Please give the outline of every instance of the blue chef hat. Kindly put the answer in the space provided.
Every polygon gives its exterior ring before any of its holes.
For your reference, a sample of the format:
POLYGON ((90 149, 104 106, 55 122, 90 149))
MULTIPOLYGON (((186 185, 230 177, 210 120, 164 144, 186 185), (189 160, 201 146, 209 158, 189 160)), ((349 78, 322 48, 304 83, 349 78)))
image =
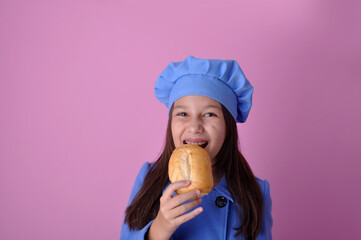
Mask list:
POLYGON ((247 79, 237 62, 233 60, 205 59, 201 59, 190 56, 181 62, 171 62, 160 75, 157 80, 154 89, 156 98, 170 109, 175 101, 183 96, 192 95, 202 95, 213 99, 221 103, 231 114, 236 122, 245 123, 252 105, 252 101, 253 87, 247 79))

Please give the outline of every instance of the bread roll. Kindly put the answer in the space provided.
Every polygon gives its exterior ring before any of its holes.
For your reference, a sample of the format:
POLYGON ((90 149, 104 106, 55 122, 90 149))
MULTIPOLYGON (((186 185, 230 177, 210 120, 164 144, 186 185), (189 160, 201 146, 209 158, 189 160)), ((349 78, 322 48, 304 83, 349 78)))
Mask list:
POLYGON ((188 187, 179 189, 176 192, 180 194, 192 191, 196 189, 200 189, 200 197, 201 197, 207 194, 212 190, 213 186, 212 166, 210 158, 206 150, 201 147, 197 145, 186 144, 179 147, 174 150, 169 161, 169 165, 168 172, 170 181, 173 183, 179 181, 188 180, 192 183, 188 187))

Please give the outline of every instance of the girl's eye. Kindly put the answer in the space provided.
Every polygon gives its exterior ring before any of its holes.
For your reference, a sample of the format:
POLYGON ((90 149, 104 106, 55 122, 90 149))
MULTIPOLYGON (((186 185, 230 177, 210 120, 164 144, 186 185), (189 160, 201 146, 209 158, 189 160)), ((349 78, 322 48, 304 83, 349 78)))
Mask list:
POLYGON ((183 112, 179 112, 181 113, 178 113, 175 115, 180 116, 187 116, 187 113, 183 112))
POLYGON ((206 117, 218 116, 216 114, 212 113, 206 113, 205 116, 206 117))

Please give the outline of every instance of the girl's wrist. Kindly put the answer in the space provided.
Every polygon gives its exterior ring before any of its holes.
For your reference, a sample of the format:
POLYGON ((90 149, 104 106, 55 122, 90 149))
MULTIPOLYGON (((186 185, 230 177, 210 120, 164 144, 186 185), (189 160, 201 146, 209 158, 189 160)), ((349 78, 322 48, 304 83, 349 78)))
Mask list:
POLYGON ((147 238, 149 240, 169 240, 171 236, 172 235, 168 236, 165 232, 164 229, 160 226, 158 226, 158 222, 155 220, 154 220, 149 229, 147 235, 148 235, 147 238))

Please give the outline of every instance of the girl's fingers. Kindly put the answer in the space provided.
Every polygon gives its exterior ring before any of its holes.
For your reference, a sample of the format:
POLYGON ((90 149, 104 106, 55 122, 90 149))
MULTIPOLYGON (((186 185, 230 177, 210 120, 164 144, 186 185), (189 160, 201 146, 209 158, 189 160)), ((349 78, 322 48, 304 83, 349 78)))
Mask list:
MULTIPOLYGON (((188 181, 179 181, 181 182, 177 182, 170 184, 164 192, 160 199, 160 210, 165 211, 171 210, 172 209, 178 205, 176 205, 174 204, 173 197, 172 197, 176 190, 181 188, 189 186, 190 182, 188 181)), ((178 206, 180 204, 179 202, 178 206)), ((177 195, 176 197, 178 197, 177 195)))
POLYGON ((196 190, 186 193, 174 196, 173 195, 176 191, 178 189, 189 186, 190 182, 188 181, 181 181, 170 184, 164 192, 160 199, 160 205, 157 217, 153 223, 161 223, 161 226, 168 226, 169 229, 175 229, 181 224, 193 218, 202 212, 203 210, 202 208, 198 208, 194 210, 189 211, 201 203, 202 199, 198 198, 200 191, 196 190))
POLYGON ((203 208, 201 207, 199 207, 194 210, 186 214, 182 215, 175 219, 175 224, 180 225, 192 219, 198 215, 203 211, 203 208))
POLYGON ((163 195, 164 198, 168 199, 172 198, 172 197, 176 190, 186 187, 190 185, 190 181, 181 181, 173 183, 172 183, 168 186, 163 195))
POLYGON ((199 190, 195 190, 190 192, 181 194, 174 197, 169 201, 169 207, 171 208, 175 208, 185 202, 196 198, 199 196, 200 192, 199 190))
POLYGON ((176 218, 180 216, 193 208, 198 205, 202 202, 202 199, 200 198, 196 198, 190 202, 183 204, 179 206, 178 206, 172 210, 171 209, 170 215, 172 218, 176 218))

